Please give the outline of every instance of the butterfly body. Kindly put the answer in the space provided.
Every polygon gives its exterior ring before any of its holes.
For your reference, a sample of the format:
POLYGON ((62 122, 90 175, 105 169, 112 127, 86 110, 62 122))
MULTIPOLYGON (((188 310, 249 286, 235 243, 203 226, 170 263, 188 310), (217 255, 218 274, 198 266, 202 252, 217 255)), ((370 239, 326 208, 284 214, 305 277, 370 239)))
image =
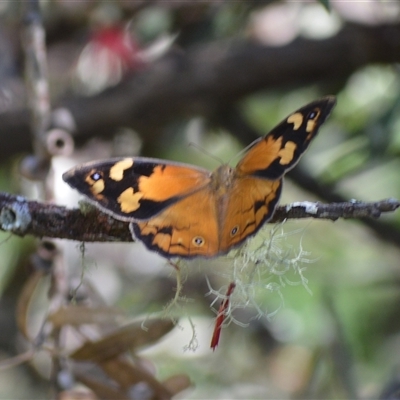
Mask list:
POLYGON ((68 184, 88 197, 96 206, 120 220, 129 221, 132 234, 149 248, 167 257, 214 257, 226 253, 257 232, 265 222, 271 219, 281 193, 283 175, 296 164, 320 126, 329 114, 335 103, 334 97, 328 97, 309 104, 292 114, 267 135, 255 141, 235 168, 228 165, 222 165, 213 172, 191 165, 156 159, 139 157, 113 159, 88 163, 64 173, 63 178, 68 184))

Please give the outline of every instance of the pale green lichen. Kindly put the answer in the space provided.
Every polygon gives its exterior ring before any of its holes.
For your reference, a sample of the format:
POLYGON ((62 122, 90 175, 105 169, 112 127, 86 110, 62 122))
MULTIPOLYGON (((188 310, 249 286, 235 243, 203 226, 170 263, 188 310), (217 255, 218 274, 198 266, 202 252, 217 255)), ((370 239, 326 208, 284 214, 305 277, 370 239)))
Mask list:
MULTIPOLYGON (((233 263, 222 272, 216 272, 224 277, 227 283, 233 282, 237 285, 230 297, 229 306, 225 312, 226 316, 225 324, 232 322, 245 327, 247 323, 235 320, 232 315, 233 309, 250 307, 256 310, 256 318, 272 318, 284 305, 284 296, 282 290, 285 286, 303 285, 307 291, 311 293, 308 287, 308 280, 304 275, 305 265, 314 261, 309 259, 310 253, 303 249, 301 237, 296 247, 287 242, 288 237, 304 232, 302 228, 291 232, 284 232, 283 227, 285 222, 276 225, 271 229, 264 229, 255 237, 247 242, 242 248, 232 251, 227 257, 233 263), (265 304, 265 300, 270 295, 274 296, 268 301, 269 305, 276 303, 269 310, 265 304)), ((215 296, 212 306, 218 301, 222 301, 226 296, 226 284, 217 290, 213 289, 208 281, 210 293, 215 296)))

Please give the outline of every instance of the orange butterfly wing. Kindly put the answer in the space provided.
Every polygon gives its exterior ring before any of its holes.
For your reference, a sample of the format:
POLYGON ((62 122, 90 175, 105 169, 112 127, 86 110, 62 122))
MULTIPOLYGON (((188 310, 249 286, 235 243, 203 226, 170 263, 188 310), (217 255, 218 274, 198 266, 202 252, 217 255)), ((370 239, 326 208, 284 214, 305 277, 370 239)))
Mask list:
POLYGON ((236 167, 240 175, 250 175, 262 178, 275 180, 280 178, 289 170, 295 166, 317 133, 319 128, 329 115, 336 102, 334 96, 328 96, 308 104, 290 115, 265 136, 253 142, 248 151, 236 167))
POLYGON ((211 173, 207 170, 181 163, 166 162, 162 160, 138 157, 136 158, 121 158, 87 163, 76 167, 67 172, 63 176, 64 181, 84 195, 98 207, 118 219, 128 221, 139 221, 148 220, 158 215, 165 209, 209 184, 211 173))
POLYGON ((104 161, 88 163, 74 168, 63 175, 63 179, 71 186, 77 189, 102 210, 119 219, 131 222, 130 228, 134 236, 143 241, 148 248, 167 256, 178 256, 187 257, 216 255, 219 251, 219 224, 215 197, 210 188, 211 172, 185 164, 168 162, 162 160, 136 157, 132 158, 112 159, 104 161))
POLYGON ((311 103, 301 108, 289 116, 264 137, 255 141, 236 167, 235 176, 221 225, 221 242, 220 247, 221 253, 225 252, 244 241, 248 237, 254 235, 264 223, 271 219, 279 199, 282 187, 282 177, 289 170, 295 166, 322 124, 326 119, 335 104, 335 98, 330 96, 311 103))
POLYGON ((171 206, 155 217, 145 222, 133 223, 130 226, 133 235, 142 241, 150 250, 154 250, 167 257, 179 256, 188 258, 197 256, 210 257, 215 256, 220 253, 220 241, 219 237, 220 225, 218 216, 217 203, 215 195, 208 186, 190 195, 171 206))
POLYGON ((250 236, 254 235, 265 222, 271 219, 280 197, 282 186, 282 180, 271 181, 251 177, 238 178, 230 194, 228 203, 224 212, 224 221, 221 225, 220 242, 220 252, 225 253, 242 242, 250 236))

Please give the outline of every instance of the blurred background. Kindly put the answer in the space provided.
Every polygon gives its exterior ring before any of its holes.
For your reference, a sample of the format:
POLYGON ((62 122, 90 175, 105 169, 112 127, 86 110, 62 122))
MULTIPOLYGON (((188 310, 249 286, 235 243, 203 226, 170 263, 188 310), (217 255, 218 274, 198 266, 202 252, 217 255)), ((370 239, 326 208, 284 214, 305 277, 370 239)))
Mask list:
MULTIPOLYGON (((75 207, 80 196, 61 181, 62 173, 80 162, 116 156, 139 155, 188 162, 213 170, 220 165, 205 152, 226 161, 298 108, 327 94, 337 95, 338 104, 298 166, 287 175, 280 204, 298 201, 376 201, 391 197, 400 199, 400 2, 361 2, 317 1, 313 2, 261 1, 83 1, 42 0, 38 14, 33 2, 0 2, 0 191, 75 207), (29 29, 37 24, 45 31, 44 65, 47 69, 43 83, 29 77, 29 29), (47 127, 56 148, 43 171, 29 155, 38 154, 37 136, 38 124, 31 111, 47 115, 47 127), (204 152, 188 144, 196 143, 204 152)), ((291 220, 277 226, 269 224, 246 247, 258 249, 260 237, 270 243, 271 251, 249 269, 242 268, 247 252, 214 259, 180 263, 183 288, 179 301, 170 304, 176 293, 176 270, 138 243, 81 244, 73 241, 40 241, 32 237, 19 238, 0 231, 0 351, 1 357, 0 398, 51 398, 79 389, 89 398, 114 398, 106 391, 113 389, 124 364, 107 369, 92 359, 98 348, 79 358, 73 350, 112 331, 118 334, 109 344, 112 349, 121 338, 119 325, 110 316, 146 321, 150 315, 166 313, 180 320, 177 325, 161 328, 152 341, 136 344, 128 340, 138 378, 125 386, 125 398, 144 399, 178 398, 207 399, 400 398, 400 295, 400 217, 398 212, 373 220, 291 220), (217 309, 232 279, 240 282, 231 299, 231 307, 216 351, 209 349, 217 309), (88 382, 86 373, 76 369, 89 361, 98 366, 112 383, 105 389, 88 382), (62 307, 67 308, 87 305, 93 312, 90 318, 79 309, 71 316, 57 314, 62 307), (33 349, 26 362, 7 368, 6 361, 33 349), (184 374, 182 386, 168 387, 166 379, 184 374), (56 269, 39 276, 34 274, 43 263, 56 269), (107 329, 100 330, 92 315, 100 316, 107 329), (144 379, 138 370, 148 373, 144 379)), ((136 339, 144 330, 136 326, 131 332, 136 339)))

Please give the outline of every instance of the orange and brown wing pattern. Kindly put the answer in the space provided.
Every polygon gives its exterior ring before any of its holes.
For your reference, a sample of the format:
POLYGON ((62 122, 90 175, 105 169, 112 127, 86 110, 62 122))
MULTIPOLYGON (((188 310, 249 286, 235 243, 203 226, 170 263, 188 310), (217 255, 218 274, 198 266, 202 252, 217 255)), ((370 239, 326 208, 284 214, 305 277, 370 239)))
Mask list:
POLYGON ((220 229, 217 212, 218 213, 214 194, 208 186, 184 198, 167 208, 155 217, 145 222, 132 223, 130 226, 133 235, 144 243, 148 249, 155 251, 166 257, 180 257, 191 258, 199 256, 208 257, 213 257, 220 253, 219 233, 220 229))
POLYGON ((256 140, 237 166, 237 171, 238 175, 249 175, 272 180, 280 179, 287 171, 294 167, 317 133, 319 128, 329 115, 336 102, 334 96, 328 96, 306 105, 290 115, 263 138, 256 140))
POLYGON ((93 202, 104 211, 122 220, 131 221, 140 221, 147 220, 159 214, 165 209, 186 196, 208 185, 210 172, 206 170, 179 163, 166 162, 162 160, 143 158, 128 158, 112 159, 84 164, 64 173, 63 178, 69 185, 88 197, 93 202))
POLYGON ((247 238, 254 235, 261 227, 265 222, 272 218, 275 209, 281 194, 282 184, 282 179, 274 181, 250 177, 238 178, 230 194, 223 217, 224 221, 222 228, 220 244, 221 252, 225 253, 242 242, 247 238))
POLYGON ((265 222, 271 218, 281 193, 282 181, 268 181, 250 177, 238 179, 223 201, 217 198, 211 187, 204 188, 172 205, 155 217, 145 222, 131 223, 131 230, 134 236, 142 241, 149 250, 156 251, 166 257, 177 257, 192 258, 201 256, 207 258, 225 254, 233 248, 241 243, 248 237, 254 235, 265 222))
POLYGON ((317 133, 319 128, 329 115, 335 104, 335 98, 330 96, 311 103, 301 108, 289 116, 264 137, 254 142, 248 151, 236 167, 234 182, 225 207, 222 226, 220 247, 224 252, 244 241, 248 237, 254 235, 264 223, 271 219, 279 200, 282 188, 282 176, 295 165, 317 133))

